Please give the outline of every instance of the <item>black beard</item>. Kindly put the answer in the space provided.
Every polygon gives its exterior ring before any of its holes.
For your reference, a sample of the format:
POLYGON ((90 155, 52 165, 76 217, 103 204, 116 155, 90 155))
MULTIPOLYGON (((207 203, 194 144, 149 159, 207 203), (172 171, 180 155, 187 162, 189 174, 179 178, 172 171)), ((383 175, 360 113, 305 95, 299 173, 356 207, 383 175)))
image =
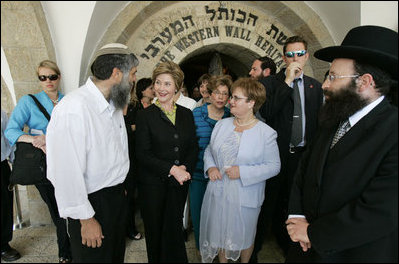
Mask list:
POLYGON ((112 101, 116 109, 122 109, 127 105, 130 100, 131 88, 132 90, 133 85, 129 83, 128 78, 125 78, 125 73, 122 79, 121 83, 113 86, 111 90, 110 98, 112 101))
POLYGON ((368 101, 366 99, 362 99, 359 94, 356 93, 356 82, 352 81, 349 85, 336 92, 324 91, 324 94, 329 96, 329 98, 322 107, 319 114, 319 121, 322 126, 329 126, 327 127, 335 126, 341 122, 348 119, 352 115, 362 108, 367 105, 368 101))

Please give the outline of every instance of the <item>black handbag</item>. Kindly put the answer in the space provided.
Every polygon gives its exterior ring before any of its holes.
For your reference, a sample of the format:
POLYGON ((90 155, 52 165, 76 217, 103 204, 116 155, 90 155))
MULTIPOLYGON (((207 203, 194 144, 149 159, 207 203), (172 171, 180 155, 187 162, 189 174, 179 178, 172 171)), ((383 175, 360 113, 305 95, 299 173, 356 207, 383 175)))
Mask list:
MULTIPOLYGON (((41 149, 34 147, 31 143, 21 142, 17 142, 16 145, 15 157, 12 170, 10 177, 10 185, 12 186, 17 184, 24 185, 41 184, 45 184, 50 183, 46 176, 46 155, 41 149)), ((50 120, 50 116, 45 109, 40 103, 33 95, 29 94, 33 99, 38 107, 48 120, 50 120)))

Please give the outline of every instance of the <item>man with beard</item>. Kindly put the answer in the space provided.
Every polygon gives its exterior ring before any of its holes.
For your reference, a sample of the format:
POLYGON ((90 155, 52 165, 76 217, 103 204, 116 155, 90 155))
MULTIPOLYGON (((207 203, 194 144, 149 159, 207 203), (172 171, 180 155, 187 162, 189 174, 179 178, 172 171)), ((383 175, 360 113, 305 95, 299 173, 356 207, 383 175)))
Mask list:
MULTIPOLYGON (((260 109, 259 112, 267 124, 277 131, 278 135, 277 141, 279 148, 281 164, 281 170, 278 176, 267 181, 266 188, 266 197, 263 207, 268 208, 268 217, 259 220, 266 230, 272 225, 271 229, 274 234, 279 245, 286 254, 290 240, 285 228, 285 221, 288 215, 287 211, 289 195, 293 179, 297 166, 299 160, 311 139, 312 139, 317 128, 317 116, 323 102, 323 94, 320 82, 304 74, 303 70, 309 58, 309 54, 307 51, 307 42, 301 36, 292 36, 287 39, 283 47, 284 54, 283 58, 287 66, 275 75, 268 76, 259 81, 265 86, 266 92, 266 100, 260 109)), ((257 232, 254 251, 250 261, 257 262, 256 254, 260 250, 264 240, 261 236, 261 232, 257 232)))
POLYGON ((398 35, 395 31, 377 26, 360 26, 349 31, 340 46, 327 47, 317 51, 314 57, 332 63, 327 77, 323 84, 326 102, 320 113, 320 127, 310 146, 304 154, 298 167, 291 193, 289 207, 290 215, 286 227, 292 241, 297 242, 291 247, 287 257, 287 262, 355 262, 359 263, 370 262, 398 262, 398 109, 389 102, 388 94, 391 87, 397 82, 398 72, 398 35))
POLYGON ((47 176, 54 186, 56 198, 60 216, 67 219, 73 258, 75 262, 123 262, 125 251, 126 201, 123 184, 129 169, 129 161, 126 129, 122 112, 124 107, 128 103, 131 90, 136 79, 138 60, 125 45, 113 43, 104 46, 95 53, 91 69, 93 76, 88 78, 86 84, 64 97, 54 110, 48 126, 46 138, 47 148, 47 176))
POLYGON ((263 78, 268 76, 273 75, 276 73, 276 65, 274 61, 270 58, 266 56, 262 57, 260 57, 254 60, 250 71, 249 74, 252 79, 259 80, 263 78))

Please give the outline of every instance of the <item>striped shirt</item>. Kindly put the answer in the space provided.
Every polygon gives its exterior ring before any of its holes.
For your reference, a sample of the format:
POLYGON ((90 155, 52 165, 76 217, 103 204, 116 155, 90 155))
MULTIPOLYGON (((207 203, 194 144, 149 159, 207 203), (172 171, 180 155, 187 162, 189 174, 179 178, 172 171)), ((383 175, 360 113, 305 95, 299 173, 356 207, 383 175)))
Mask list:
MULTIPOLYGON (((205 148, 208 146, 213 129, 218 120, 210 119, 208 113, 208 108, 209 102, 199 107, 196 107, 193 111, 194 120, 196 128, 196 134, 199 147, 198 157, 195 169, 193 176, 194 179, 208 181, 204 176, 204 170, 203 172, 204 164, 203 159, 205 148)), ((230 109, 224 106, 224 114, 222 118, 230 117, 230 109)))

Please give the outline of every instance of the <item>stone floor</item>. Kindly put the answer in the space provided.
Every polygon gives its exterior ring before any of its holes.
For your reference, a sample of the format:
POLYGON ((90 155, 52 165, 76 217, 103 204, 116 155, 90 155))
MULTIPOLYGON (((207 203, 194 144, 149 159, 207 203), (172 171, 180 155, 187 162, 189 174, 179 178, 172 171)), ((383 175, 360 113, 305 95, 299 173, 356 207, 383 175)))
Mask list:
MULTIPOLYGON (((18 214, 16 209, 14 215, 14 230, 13 239, 10 243, 11 246, 19 251, 22 257, 18 260, 12 263, 54 263, 58 262, 58 252, 55 225, 30 225, 29 216, 27 192, 25 186, 19 186, 18 193, 18 198, 20 206, 20 212, 18 214), (21 216, 18 219, 17 215, 21 216)), ((136 241, 126 240, 125 262, 130 263, 143 263, 148 262, 146 253, 145 234, 143 239, 136 241)), ((279 247, 276 243, 274 239, 264 242, 262 250, 258 255, 258 262, 263 263, 283 263, 285 260, 279 247)), ((193 232, 189 232, 186 247, 189 263, 200 263, 201 259, 196 250, 193 232)), ((144 229, 142 220, 138 211, 136 215, 136 223, 139 231, 144 233, 144 229)), ((216 257, 214 262, 218 262, 216 257)), ((3 261, 3 263, 8 263, 3 261)))
MULTIPOLYGON (((58 262, 58 253, 55 226, 51 225, 44 225, 42 226, 30 226, 19 229, 15 229, 13 239, 10 243, 10 245, 19 251, 22 256, 19 260, 15 261, 15 263, 53 263, 58 262)), ((125 262, 130 263, 143 263, 148 262, 146 253, 145 238, 138 241, 132 241, 127 238, 125 257, 125 262)), ((281 250, 274 241, 266 241, 261 251, 258 256, 258 261, 264 263, 280 263, 284 262, 281 250)), ((186 244, 189 263, 200 263, 201 259, 196 252, 193 232, 190 232, 186 244)), ((140 217, 137 216, 138 230, 143 232, 143 224, 140 217)), ((1 262, 8 263, 3 261, 1 262)))

